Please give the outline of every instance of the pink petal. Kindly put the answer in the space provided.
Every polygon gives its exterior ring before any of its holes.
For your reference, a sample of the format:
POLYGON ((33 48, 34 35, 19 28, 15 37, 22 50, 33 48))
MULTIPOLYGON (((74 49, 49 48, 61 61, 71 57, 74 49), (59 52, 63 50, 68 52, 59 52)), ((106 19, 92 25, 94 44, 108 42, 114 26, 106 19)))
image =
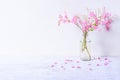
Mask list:
POLYGON ((106 24, 106 30, 109 31, 110 29, 110 25, 108 24, 106 24))
POLYGON ((54 67, 54 65, 51 65, 51 67, 54 67))
POLYGON ((108 60, 108 58, 103 59, 106 60, 108 60))
POLYGON ((82 68, 79 66, 77 66, 77 68, 82 68))
POLYGON ((81 61, 76 61, 76 63, 79 63, 81 61))
POLYGON ((100 64, 95 65, 98 66, 100 66, 100 64))
POLYGON ((75 68, 75 66, 72 66, 72 68, 75 68))
POLYGON ((90 68, 88 69, 91 71, 94 69, 90 68))
POLYGON ((71 21, 75 24, 77 24, 79 19, 77 16, 74 16, 71 21))
POLYGON ((93 26, 93 27, 96 31, 98 28, 97 26, 93 26))
POLYGON ((87 64, 90 65, 92 64, 87 64))
POLYGON ((90 17, 96 18, 96 14, 92 11, 89 13, 90 17))
POLYGON ((64 63, 67 64, 67 62, 64 63))
POLYGON ((103 18, 107 18, 108 17, 112 15, 109 13, 104 13, 103 16, 103 18))
POLYGON ((68 19, 68 16, 66 15, 63 17, 66 19, 68 19))
POLYGON ((99 60, 102 58, 98 57, 98 61, 99 60))
POLYGON ((64 66, 61 66, 61 68, 64 68, 64 66))

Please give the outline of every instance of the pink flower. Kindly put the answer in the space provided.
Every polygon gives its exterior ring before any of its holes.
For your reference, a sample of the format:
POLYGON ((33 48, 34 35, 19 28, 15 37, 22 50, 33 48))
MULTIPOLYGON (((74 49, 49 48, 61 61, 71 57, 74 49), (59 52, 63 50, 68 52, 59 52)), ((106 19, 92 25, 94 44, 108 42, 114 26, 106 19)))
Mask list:
POLYGON ((110 13, 104 12, 102 16, 104 19, 110 17, 112 15, 110 13))
POLYGON ((97 27, 100 23, 100 20, 97 18, 95 18, 95 23, 97 27))
POLYGON ((96 30, 99 28, 97 26, 93 26, 93 29, 96 30))
POLYGON ((88 31, 89 27, 90 26, 83 26, 82 29, 84 31, 88 31))
POLYGON ((104 25, 106 26, 106 30, 109 31, 110 29, 110 25, 108 24, 104 25))
POLYGON ((72 23, 77 24, 78 24, 79 20, 79 17, 78 16, 74 16, 71 21, 72 23))
POLYGON ((66 13, 64 16, 65 19, 68 19, 68 17, 66 13))
POLYGON ((112 19, 109 19, 102 21, 102 24, 105 25, 107 24, 111 24, 113 20, 112 19))
POLYGON ((111 22, 112 24, 112 19, 110 19, 103 21, 102 24, 105 25, 107 31, 109 31, 110 27, 111 22))
POLYGON ((95 13, 92 11, 90 11, 89 14, 90 17, 96 18, 97 17, 95 13))
POLYGON ((59 15, 58 25, 62 24, 60 23, 66 23, 71 21, 69 20, 67 14, 63 15, 59 15))
POLYGON ((89 22, 85 21, 83 22, 81 22, 82 27, 82 31, 88 31, 89 29, 90 27, 91 29, 91 24, 89 22))

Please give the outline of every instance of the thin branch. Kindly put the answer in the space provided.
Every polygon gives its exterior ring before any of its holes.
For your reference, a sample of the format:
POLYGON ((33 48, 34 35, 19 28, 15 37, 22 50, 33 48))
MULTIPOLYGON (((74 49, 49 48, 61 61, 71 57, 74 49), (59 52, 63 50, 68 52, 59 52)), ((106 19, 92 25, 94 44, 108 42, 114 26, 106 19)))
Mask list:
POLYGON ((79 29, 83 32, 82 28, 77 24, 74 24, 79 28, 81 28, 79 29))

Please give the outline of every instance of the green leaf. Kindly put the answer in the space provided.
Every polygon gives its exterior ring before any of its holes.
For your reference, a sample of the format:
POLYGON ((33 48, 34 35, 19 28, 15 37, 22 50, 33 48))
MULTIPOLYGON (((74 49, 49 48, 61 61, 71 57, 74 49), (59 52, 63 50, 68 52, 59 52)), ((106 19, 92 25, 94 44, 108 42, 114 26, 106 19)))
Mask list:
POLYGON ((91 28, 88 30, 92 31, 95 29, 91 28))

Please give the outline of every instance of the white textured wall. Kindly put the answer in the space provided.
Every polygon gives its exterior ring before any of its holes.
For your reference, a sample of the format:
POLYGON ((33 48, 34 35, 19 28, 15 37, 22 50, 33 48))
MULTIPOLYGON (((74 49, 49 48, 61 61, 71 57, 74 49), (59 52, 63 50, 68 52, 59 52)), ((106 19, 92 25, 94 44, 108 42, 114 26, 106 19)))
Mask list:
MULTIPOLYGON (((25 62, 34 61, 34 60, 39 58, 42 56, 46 56, 51 55, 49 56, 58 55, 79 55, 79 49, 80 47, 79 42, 81 38, 81 33, 79 29, 73 25, 71 24, 64 24, 59 27, 57 25, 57 21, 59 13, 64 13, 62 12, 67 11, 73 14, 78 14, 85 13, 86 9, 87 8, 92 9, 101 8, 105 6, 108 10, 112 12, 112 14, 120 15, 119 5, 120 1, 118 0, 76 0, 72 1, 68 0, 0 0, 0 62, 6 63, 13 62, 25 62)), ((108 38, 104 36, 104 40, 109 43, 105 43, 105 45, 108 44, 105 48, 105 46, 101 47, 111 53, 120 53, 119 47, 120 43, 119 31, 120 27, 120 21, 118 18, 118 21, 113 24, 112 30, 110 34, 106 34, 104 35, 109 35, 108 38)), ((94 47, 94 53, 99 53, 103 51, 104 52, 97 44, 100 44, 97 42, 93 42, 95 41, 97 37, 90 35, 93 37, 89 37, 93 40, 92 42, 98 47, 94 47)))

